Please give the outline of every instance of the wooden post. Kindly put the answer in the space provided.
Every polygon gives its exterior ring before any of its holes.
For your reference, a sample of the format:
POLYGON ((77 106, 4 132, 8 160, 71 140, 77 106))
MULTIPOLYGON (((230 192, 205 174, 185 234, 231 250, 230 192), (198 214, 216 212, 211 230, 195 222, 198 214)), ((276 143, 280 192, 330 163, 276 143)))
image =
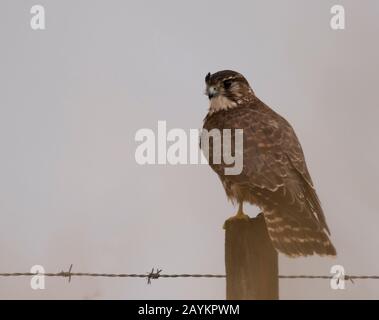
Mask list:
POLYGON ((247 300, 278 299, 279 295, 278 291, 278 255, 271 242, 269 237, 263 215, 261 214, 249 220, 230 220, 225 222, 225 253, 226 275, 226 298, 229 300, 247 300))

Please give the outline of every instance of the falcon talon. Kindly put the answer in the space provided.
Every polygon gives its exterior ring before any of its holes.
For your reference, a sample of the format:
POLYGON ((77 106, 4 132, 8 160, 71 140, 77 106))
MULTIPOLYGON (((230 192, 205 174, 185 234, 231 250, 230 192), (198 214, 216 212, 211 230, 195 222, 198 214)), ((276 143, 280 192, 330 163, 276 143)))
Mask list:
POLYGON ((229 218, 225 221, 223 225, 223 229, 225 230, 226 226, 227 223, 233 221, 241 221, 245 220, 246 221, 250 221, 250 217, 247 215, 243 213, 237 213, 237 214, 229 218))
POLYGON ((249 221, 250 219, 250 217, 248 215, 244 214, 237 214, 227 219, 226 221, 246 220, 249 221))

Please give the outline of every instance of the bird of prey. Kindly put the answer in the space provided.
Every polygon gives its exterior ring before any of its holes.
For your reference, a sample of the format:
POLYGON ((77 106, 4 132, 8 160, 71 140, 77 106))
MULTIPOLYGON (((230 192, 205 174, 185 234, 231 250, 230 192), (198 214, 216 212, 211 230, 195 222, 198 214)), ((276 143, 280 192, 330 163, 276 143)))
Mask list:
POLYGON ((243 203, 247 202, 258 206, 262 211, 270 238, 275 248, 286 255, 292 257, 314 255, 312 254, 336 256, 336 251, 328 236, 330 232, 310 175, 307 168, 302 148, 292 127, 284 118, 274 111, 258 98, 243 75, 229 69, 212 74, 208 73, 205 79, 206 85, 206 93, 209 98, 209 110, 204 120, 203 128, 209 131, 213 129, 231 129, 233 142, 233 133, 235 129, 243 129, 243 165, 242 172, 237 175, 226 175, 224 170, 227 165, 223 160, 219 163, 212 163, 213 143, 209 140, 209 164, 218 175, 222 183, 229 200, 240 205, 237 214, 229 219, 244 219, 249 218, 243 211, 243 203))

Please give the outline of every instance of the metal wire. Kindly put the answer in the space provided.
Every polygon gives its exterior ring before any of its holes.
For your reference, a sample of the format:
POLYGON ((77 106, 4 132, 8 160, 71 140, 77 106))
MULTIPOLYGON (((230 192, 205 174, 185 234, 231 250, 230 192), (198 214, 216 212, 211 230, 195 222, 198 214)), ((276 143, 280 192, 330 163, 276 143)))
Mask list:
MULTIPOLYGON (((71 281, 72 277, 97 277, 120 278, 143 278, 147 279, 147 283, 151 285, 151 280, 162 278, 226 278, 226 275, 220 274, 163 274, 161 269, 153 269, 149 272, 142 274, 114 273, 99 273, 77 272, 72 272, 73 265, 71 264, 68 271, 63 271, 55 273, 40 273, 22 272, 0 273, 0 277, 8 277, 31 276, 37 276, 35 275, 50 277, 61 277, 68 278, 69 282, 71 281)), ((317 275, 279 275, 278 279, 331 279, 335 276, 317 275)), ((341 279, 353 281, 359 279, 372 279, 379 280, 379 275, 345 275, 339 279, 341 279)))

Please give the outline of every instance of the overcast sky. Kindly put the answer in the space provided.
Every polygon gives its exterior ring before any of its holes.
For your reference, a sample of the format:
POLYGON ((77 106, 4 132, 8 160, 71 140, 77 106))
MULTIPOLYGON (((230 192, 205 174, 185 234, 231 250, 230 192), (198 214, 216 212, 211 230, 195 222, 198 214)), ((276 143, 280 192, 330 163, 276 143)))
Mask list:
MULTIPOLYGON (((280 274, 328 274, 332 264, 342 264, 348 274, 379 274, 378 134, 379 8, 379 1, 328 0, 192 1, 113 1, 2 0, 0 27, 1 50, 0 95, 0 272, 28 271, 37 263, 50 272, 62 271, 72 265, 75 272, 144 273, 158 266, 165 273, 224 273, 224 220, 237 211, 227 200, 222 186, 214 172, 206 165, 140 166, 135 161, 135 132, 142 127, 156 130, 158 120, 166 120, 168 128, 200 128, 208 106, 207 97, 203 95, 205 73, 231 68, 244 74, 259 97, 287 119, 294 127, 305 151, 307 162, 324 208, 338 254, 337 258, 280 258, 280 274), (346 30, 334 31, 330 28, 330 8, 336 3, 344 5, 346 12, 346 30), (33 31, 30 26, 30 8, 36 3, 44 5, 46 12, 46 30, 33 31)), ((32 290, 28 278, 0 278, 0 298, 197 299, 225 299, 225 281, 221 279, 158 279, 149 287, 143 279, 74 278, 69 285, 64 278, 47 278, 45 290, 32 290)), ((327 280, 280 280, 281 299, 313 299, 379 298, 379 282, 364 280, 346 284, 346 290, 332 290, 327 280)), ((246 207, 251 216, 259 211, 253 207, 246 207)))

